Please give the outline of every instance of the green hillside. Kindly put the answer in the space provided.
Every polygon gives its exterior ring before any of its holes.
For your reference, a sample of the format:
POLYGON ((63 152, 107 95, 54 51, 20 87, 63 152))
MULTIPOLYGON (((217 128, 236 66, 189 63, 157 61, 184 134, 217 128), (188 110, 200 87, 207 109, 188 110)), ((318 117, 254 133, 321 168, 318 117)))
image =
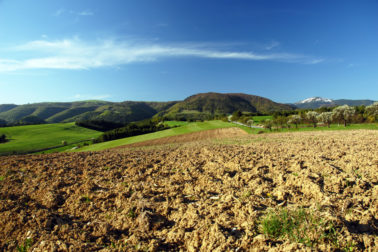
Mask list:
POLYGON ((93 101, 80 101, 82 102, 52 103, 40 103, 20 105, 0 105, 0 120, 4 120, 10 123, 16 123, 25 118, 25 117, 34 116, 49 123, 73 122, 83 120, 103 120, 121 123, 125 123, 129 122, 142 120, 150 118, 159 112, 168 108, 177 102, 135 102, 131 101, 119 102, 93 101))
POLYGON ((74 123, 61 123, 57 124, 49 124, 8 127, 0 128, 0 135, 5 134, 10 141, 5 143, 0 143, 0 155, 9 153, 10 154, 14 152, 19 153, 25 153, 43 149, 62 145, 62 141, 66 141, 69 144, 98 137, 102 133, 97 131, 92 130, 76 126, 74 123))
POLYGON ((7 111, 16 107, 18 106, 14 104, 0 104, 0 113, 3 112, 7 111))
POLYGON ((230 114, 237 110, 248 112, 263 113, 271 113, 277 111, 288 110, 292 110, 291 106, 277 103, 265 98, 257 96, 238 93, 234 94, 208 93, 204 93, 191 96, 182 101, 159 102, 127 101, 123 102, 91 101, 69 102, 55 102, 39 103, 20 105, 0 105, 0 120, 4 120, 10 123, 17 123, 26 117, 32 116, 42 122, 53 123, 71 122, 87 120, 102 120, 120 123, 125 123, 147 119, 156 116, 162 116, 169 120, 206 120, 213 119, 215 115, 230 114))
MULTIPOLYGON (((187 123, 182 126, 165 130, 147 134, 110 141, 86 146, 74 151, 95 151, 107 149, 129 144, 151 140, 166 137, 185 134, 195 132, 220 128, 224 128, 235 127, 235 124, 230 123, 217 120, 218 121, 195 122, 191 123, 187 123)), ((175 123, 168 123, 171 125, 178 125, 175 123)))

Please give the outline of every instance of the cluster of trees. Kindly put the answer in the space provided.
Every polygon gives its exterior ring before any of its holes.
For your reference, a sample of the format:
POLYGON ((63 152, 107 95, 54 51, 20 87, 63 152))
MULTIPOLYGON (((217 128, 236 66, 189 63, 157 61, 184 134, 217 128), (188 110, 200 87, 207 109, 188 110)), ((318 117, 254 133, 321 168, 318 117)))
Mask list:
POLYGON ((314 111, 300 111, 299 114, 293 114, 288 116, 280 115, 274 115, 272 120, 267 120, 263 121, 265 128, 272 129, 273 126, 284 128, 290 128, 290 125, 295 125, 296 129, 300 123, 307 123, 312 125, 313 127, 317 127, 318 123, 322 123, 330 127, 331 123, 342 123, 345 127, 350 123, 378 122, 378 101, 372 105, 366 106, 351 107, 347 105, 340 106, 333 108, 321 108, 314 111))
POLYGON ((4 143, 8 141, 8 139, 7 139, 5 134, 1 134, 3 135, 0 135, 0 143, 4 143))
POLYGON ((77 121, 74 123, 78 126, 79 126, 95 130, 104 132, 112 130, 123 127, 126 125, 122 123, 113 122, 102 120, 86 120, 84 121, 77 121))
POLYGON ((128 137, 145 134, 154 132, 162 130, 169 128, 169 127, 155 120, 146 120, 138 122, 130 123, 127 125, 123 127, 115 129, 105 132, 92 142, 94 142, 95 143, 109 141, 118 139, 128 137))

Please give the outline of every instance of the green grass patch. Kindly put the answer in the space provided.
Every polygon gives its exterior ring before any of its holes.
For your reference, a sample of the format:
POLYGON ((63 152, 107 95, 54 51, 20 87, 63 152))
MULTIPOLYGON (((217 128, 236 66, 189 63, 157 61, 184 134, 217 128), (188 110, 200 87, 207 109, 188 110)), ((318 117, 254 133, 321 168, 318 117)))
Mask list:
POLYGON ((125 138, 107 142, 95 144, 88 146, 86 146, 74 151, 95 151, 107 149, 129 144, 135 143, 166 137, 180 135, 195 132, 220 128, 224 128, 235 127, 235 124, 225 122, 218 120, 214 120, 216 121, 195 122, 188 123, 180 127, 165 130, 151 133, 142 135, 125 138))
POLYGON ((66 141, 67 145, 97 137, 102 133, 97 131, 77 126, 73 123, 59 123, 57 124, 50 124, 34 125, 22 126, 6 127, 0 128, 0 135, 5 134, 10 141, 5 143, 0 144, 0 154, 25 153, 29 153, 48 148, 62 146, 62 141, 66 141))
POLYGON ((269 115, 267 116, 253 116, 254 125, 255 124, 260 124, 262 120, 269 120, 267 119, 272 120, 273 118, 274 117, 269 115))
POLYGON ((165 121, 164 124, 170 127, 175 127, 187 125, 190 122, 184 121, 165 121))
POLYGON ((292 210, 285 208, 270 210, 260 219, 260 231, 269 238, 279 240, 284 240, 288 239, 292 242, 302 243, 309 247, 313 247, 320 244, 329 244, 333 247, 338 249, 342 248, 341 240, 343 240, 338 230, 335 226, 334 223, 321 216, 321 213, 302 208, 292 210))
POLYGON ((27 238, 24 242, 24 244, 20 245, 17 246, 17 251, 20 252, 27 252, 29 249, 33 244, 33 239, 29 238, 27 238))

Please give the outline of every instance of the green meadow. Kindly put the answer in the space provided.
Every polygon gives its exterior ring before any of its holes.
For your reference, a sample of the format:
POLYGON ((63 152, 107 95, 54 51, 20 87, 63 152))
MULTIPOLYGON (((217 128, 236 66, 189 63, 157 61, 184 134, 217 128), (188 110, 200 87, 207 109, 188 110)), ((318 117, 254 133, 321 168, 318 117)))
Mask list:
POLYGON ((0 144, 0 155, 17 153, 30 153, 45 149, 62 146, 62 141, 66 141, 68 146, 69 145, 98 137, 102 133, 97 131, 77 126, 73 123, 59 123, 57 124, 52 124, 30 125, 24 126, 4 127, 0 128, 0 135, 5 134, 10 141, 0 144))

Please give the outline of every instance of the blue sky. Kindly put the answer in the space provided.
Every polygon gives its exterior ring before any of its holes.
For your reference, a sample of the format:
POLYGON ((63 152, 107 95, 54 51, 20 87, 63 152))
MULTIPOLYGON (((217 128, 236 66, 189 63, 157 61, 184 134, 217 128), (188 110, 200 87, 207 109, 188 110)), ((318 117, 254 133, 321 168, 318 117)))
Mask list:
POLYGON ((208 0, 129 0, 67 0, 63 1, 41 0, 0 0, 0 104, 7 103, 19 104, 49 101, 68 101, 94 99, 113 101, 136 100, 157 101, 180 100, 196 93, 207 92, 240 92, 262 96, 278 102, 293 102, 313 96, 320 96, 328 98, 369 99, 378 100, 378 1, 330 1, 208 0))

